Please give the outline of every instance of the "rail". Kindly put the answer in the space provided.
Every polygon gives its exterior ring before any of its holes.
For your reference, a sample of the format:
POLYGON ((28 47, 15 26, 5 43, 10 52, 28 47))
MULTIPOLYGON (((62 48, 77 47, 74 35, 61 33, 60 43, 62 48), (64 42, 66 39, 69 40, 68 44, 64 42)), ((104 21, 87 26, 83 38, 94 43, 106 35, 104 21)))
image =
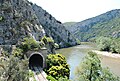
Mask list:
POLYGON ((34 74, 36 81, 48 81, 45 76, 44 72, 40 66, 32 66, 29 68, 31 68, 34 73, 34 74))

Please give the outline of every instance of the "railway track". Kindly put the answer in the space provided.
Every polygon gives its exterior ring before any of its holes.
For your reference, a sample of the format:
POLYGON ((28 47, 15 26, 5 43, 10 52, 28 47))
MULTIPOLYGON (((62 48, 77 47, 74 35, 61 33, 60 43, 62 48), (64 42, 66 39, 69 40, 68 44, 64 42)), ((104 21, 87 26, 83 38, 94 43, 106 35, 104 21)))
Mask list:
POLYGON ((45 76, 43 72, 44 72, 41 67, 37 66, 32 66, 29 68, 31 68, 34 73, 34 74, 36 81, 48 81, 45 76))

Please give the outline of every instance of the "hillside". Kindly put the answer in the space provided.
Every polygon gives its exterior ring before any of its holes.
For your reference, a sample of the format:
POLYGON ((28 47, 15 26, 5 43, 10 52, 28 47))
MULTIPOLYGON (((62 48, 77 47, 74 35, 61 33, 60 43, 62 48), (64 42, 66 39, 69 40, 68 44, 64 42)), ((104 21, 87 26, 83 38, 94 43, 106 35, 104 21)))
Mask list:
POLYGON ((46 11, 40 7, 26 0, 2 0, 4 1, 0 1, 0 34, 0 45, 13 45, 17 44, 17 42, 27 36, 31 36, 32 37, 36 40, 40 40, 42 37, 46 35, 53 38, 57 44, 58 43, 60 46, 61 47, 65 47, 74 45, 78 44, 76 42, 76 40, 68 30, 67 31, 63 24, 59 21, 58 21, 51 15, 46 11))
POLYGON ((57 43, 61 46, 59 47, 66 47, 70 46, 77 45, 77 41, 75 37, 69 32, 61 22, 57 20, 50 14, 39 6, 35 5, 37 4, 32 4, 33 10, 34 8, 35 14, 36 14, 38 19, 39 19, 39 22, 43 27, 45 31, 47 36, 51 36, 55 41, 57 43))
POLYGON ((77 23, 78 22, 66 22, 62 24, 66 27, 68 27, 77 23))
POLYGON ((69 31, 74 34, 76 38, 80 39, 82 41, 90 41, 88 40, 93 39, 100 36, 104 36, 115 37, 117 38, 120 37, 120 9, 114 9, 116 10, 112 10, 107 12, 95 17, 79 22, 69 27, 69 31))

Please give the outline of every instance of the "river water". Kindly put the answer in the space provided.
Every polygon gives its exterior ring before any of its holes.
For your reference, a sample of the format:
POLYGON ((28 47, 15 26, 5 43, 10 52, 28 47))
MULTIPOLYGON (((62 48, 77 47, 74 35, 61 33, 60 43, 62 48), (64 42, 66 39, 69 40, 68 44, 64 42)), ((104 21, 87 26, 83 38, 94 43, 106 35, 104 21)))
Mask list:
MULTIPOLYGON (((97 46, 95 44, 91 43, 83 43, 80 45, 68 48, 65 48, 57 50, 57 53, 61 53, 62 54, 66 57, 67 61, 67 62, 70 66, 70 79, 74 79, 76 67, 78 67, 83 60, 83 59, 90 50, 97 50, 97 46)), ((102 66, 105 67, 109 67, 111 71, 112 72, 117 75, 120 76, 120 58, 113 58, 101 55, 99 55, 101 60, 102 66)))

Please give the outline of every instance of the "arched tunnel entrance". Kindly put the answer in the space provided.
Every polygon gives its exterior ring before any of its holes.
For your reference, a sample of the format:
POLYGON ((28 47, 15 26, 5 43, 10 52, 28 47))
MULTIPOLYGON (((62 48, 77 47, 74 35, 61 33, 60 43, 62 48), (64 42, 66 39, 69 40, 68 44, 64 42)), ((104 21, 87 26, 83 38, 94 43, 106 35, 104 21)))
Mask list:
POLYGON ((32 69, 32 67, 39 67, 43 68, 44 66, 44 57, 40 54, 32 54, 29 59, 29 68, 32 69))

